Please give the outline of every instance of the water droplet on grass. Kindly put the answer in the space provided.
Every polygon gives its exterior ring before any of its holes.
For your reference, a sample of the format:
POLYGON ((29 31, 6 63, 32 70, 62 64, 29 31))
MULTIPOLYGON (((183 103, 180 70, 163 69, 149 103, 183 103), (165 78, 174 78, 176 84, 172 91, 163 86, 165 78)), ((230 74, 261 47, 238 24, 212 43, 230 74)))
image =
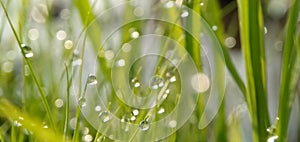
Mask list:
POLYGON ((170 79, 170 82, 175 82, 176 80, 176 76, 172 76, 170 79))
POLYGON ((160 114, 161 114, 165 112, 165 109, 164 108, 160 108, 157 113, 160 114))
POLYGON ((139 113, 140 112, 136 109, 132 111, 132 114, 135 116, 137 116, 139 113))
POLYGON ((81 107, 85 107, 87 104, 86 99, 83 97, 81 97, 78 101, 78 102, 80 106, 81 107))
POLYGON ((67 36, 66 32, 62 30, 59 30, 56 34, 56 38, 59 40, 64 40, 67 36))
POLYGON ((212 25, 212 30, 215 31, 217 31, 218 28, 215 24, 213 27, 212 25))
POLYGON ((134 117, 133 115, 130 119, 131 121, 135 121, 136 119, 135 115, 134 117))
POLYGON ((174 6, 174 2, 172 1, 167 2, 164 6, 166 8, 172 8, 174 6))
POLYGON ((131 80, 131 82, 133 86, 133 87, 137 88, 140 87, 141 84, 139 83, 138 79, 135 78, 131 80))
POLYGON ((177 121, 175 120, 171 120, 168 125, 170 128, 175 128, 177 125, 177 121))
POLYGON ((150 85, 151 89, 154 89, 155 90, 164 86, 164 81, 161 77, 157 76, 156 76, 152 77, 152 79, 150 81, 150 85))
POLYGON ((82 137, 82 138, 84 142, 91 142, 93 139, 92 135, 89 134, 82 137))
POLYGON ((267 142, 276 142, 276 141, 278 138, 278 136, 276 135, 274 136, 272 136, 267 139, 267 142))
POLYGON ((231 48, 232 48, 236 45, 236 41, 235 38, 231 37, 228 37, 225 39, 225 43, 226 47, 231 48))
POLYGON ((29 58, 33 57, 34 54, 33 53, 31 47, 28 46, 24 44, 21 44, 22 49, 26 58, 29 58))
POLYGON ((96 106, 95 109, 95 111, 99 112, 100 110, 101 112, 101 106, 96 106))
POLYGON ((73 42, 70 40, 66 40, 64 43, 65 50, 66 49, 72 49, 73 45, 73 42))
POLYGON ((125 66, 125 60, 123 59, 121 59, 117 61, 117 66, 121 67, 125 66))
POLYGON ((147 131, 150 127, 150 125, 148 121, 146 120, 142 120, 139 125, 140 130, 143 131, 147 131))
POLYGON ((98 83, 97 80, 96 76, 92 74, 90 74, 88 75, 87 84, 90 85, 96 85, 98 83))
POLYGON ((99 116, 99 118, 103 121, 101 122, 105 122, 104 123, 109 121, 110 120, 110 116, 109 112, 105 111, 104 111, 100 113, 99 116))
POLYGON ((204 6, 204 2, 200 2, 200 6, 204 6))
POLYGON ((268 32, 268 31, 267 27, 264 27, 264 34, 267 34, 268 32))
POLYGON ((55 105, 57 108, 61 108, 62 107, 64 103, 62 99, 59 98, 55 100, 55 105))
POLYGON ((139 37, 140 35, 140 33, 136 31, 135 31, 131 33, 131 38, 135 39, 139 37))
POLYGON ((181 18, 184 18, 189 16, 189 12, 187 11, 183 11, 181 15, 181 18))

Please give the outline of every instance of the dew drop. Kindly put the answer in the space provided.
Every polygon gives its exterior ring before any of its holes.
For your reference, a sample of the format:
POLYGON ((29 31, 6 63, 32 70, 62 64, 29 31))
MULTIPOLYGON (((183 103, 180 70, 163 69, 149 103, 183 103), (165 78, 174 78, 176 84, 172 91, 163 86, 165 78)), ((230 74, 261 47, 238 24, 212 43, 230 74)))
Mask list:
POLYGON ((72 66, 80 66, 82 63, 82 61, 79 54, 78 50, 74 50, 72 60, 72 66))
POLYGON ((97 80, 96 76, 92 74, 89 74, 88 76, 88 80, 87 81, 88 85, 96 85, 98 83, 97 80))
POLYGON ((175 128, 177 125, 177 121, 175 120, 171 120, 168 124, 169 127, 171 128, 175 128))
POLYGON ((73 45, 73 41, 69 40, 66 40, 64 43, 65 50, 66 49, 72 49, 73 45))
POLYGON ((131 80, 131 82, 133 86, 133 87, 137 88, 140 87, 141 84, 139 82, 137 78, 135 78, 131 80))
POLYGON ((44 125, 43 127, 44 129, 48 129, 48 125, 44 125))
POLYGON ((267 27, 264 27, 264 34, 267 34, 268 32, 268 31, 267 27))
POLYGON ((161 77, 157 76, 156 76, 152 77, 152 79, 150 81, 150 85, 151 89, 154 89, 155 90, 164 86, 164 81, 161 77))
POLYGON ((101 122, 105 122, 104 123, 109 121, 110 119, 110 117, 109 112, 105 111, 104 111, 100 113, 99 116, 99 118, 103 121, 101 122))
POLYGON ((133 31, 131 34, 131 38, 135 39, 139 37, 140 35, 140 33, 136 31, 133 31))
POLYGON ((139 113, 140 112, 136 109, 132 111, 132 114, 135 116, 137 116, 139 113))
POLYGON ((232 37, 228 37, 225 39, 225 43, 226 47, 231 48, 233 48, 236 44, 236 39, 232 37))
POLYGON ((130 119, 131 121, 135 121, 136 119, 135 115, 134 117, 133 115, 130 119))
POLYGON ((82 133, 86 135, 88 134, 90 130, 89 129, 88 127, 84 127, 82 130, 82 133))
POLYGON ((146 120, 142 120, 139 125, 140 130, 143 131, 147 131, 150 127, 150 125, 148 121, 146 120))
POLYGON ((111 50, 106 50, 104 53, 105 58, 108 60, 112 60, 114 57, 115 56, 113 51, 111 50))
POLYGON ((95 109, 95 111, 99 112, 100 110, 101 112, 101 106, 96 106, 95 109))
POLYGON ((23 126, 22 125, 19 121, 14 121, 14 126, 19 127, 23 126))
POLYGON ((117 66, 121 67, 125 66, 125 60, 123 59, 121 59, 117 61, 117 66))
POLYGON ((204 6, 204 2, 200 2, 200 6, 204 6))
POLYGON ((172 1, 170 1, 166 3, 164 7, 167 8, 172 8, 174 6, 174 2, 172 1))
POLYGON ((213 27, 212 25, 212 30, 215 31, 217 31, 218 28, 215 24, 213 27))
POLYGON ((184 18, 189 16, 189 12, 187 11, 183 11, 181 15, 181 18, 184 18))
POLYGON ((165 109, 164 108, 160 108, 157 113, 160 114, 161 114, 165 112, 165 109))
POLYGON ((276 141, 278 138, 278 136, 276 135, 274 136, 272 136, 267 139, 267 142, 276 142, 276 141))
POLYGON ((78 102, 81 107, 85 107, 87 104, 86 99, 83 97, 81 97, 78 102))
POLYGON ((176 76, 172 76, 170 79, 170 82, 175 82, 176 80, 176 76))
POLYGON ((82 137, 82 138, 84 142, 91 142, 93 139, 92 135, 89 134, 82 137))
POLYGON ((62 30, 59 30, 56 34, 56 38, 59 40, 64 40, 67 36, 66 32, 62 30))
POLYGON ((55 100, 55 105, 57 108, 61 108, 63 106, 64 102, 62 99, 59 98, 55 100))
POLYGON ((165 92, 167 94, 171 93, 170 92, 170 89, 166 89, 165 92))
POLYGON ((24 44, 21 44, 22 49, 26 58, 29 58, 33 57, 34 54, 33 53, 31 47, 28 46, 24 44))

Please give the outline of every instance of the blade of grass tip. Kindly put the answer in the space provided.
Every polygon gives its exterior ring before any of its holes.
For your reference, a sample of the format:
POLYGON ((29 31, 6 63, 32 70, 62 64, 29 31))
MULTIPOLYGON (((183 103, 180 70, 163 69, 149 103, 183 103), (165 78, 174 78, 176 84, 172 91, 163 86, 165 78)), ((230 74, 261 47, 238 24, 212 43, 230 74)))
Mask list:
POLYGON ((23 58, 28 66, 30 72, 37 87, 39 92, 45 109, 51 126, 54 128, 52 129, 57 129, 54 127, 56 127, 54 122, 53 119, 46 97, 41 85, 40 84, 34 71, 30 61, 29 60, 25 55, 25 53, 23 49, 22 48, 22 43, 14 27, 12 22, 4 5, 2 1, 3 0, 0 0, 0 2, 6 17, 10 26, 11 30, 12 30, 15 37, 17 41, 19 47, 22 53, 23 58))
POLYGON ((291 110, 292 104, 290 101, 293 96, 292 94, 291 96, 291 82, 290 80, 292 79, 291 72, 294 66, 295 65, 291 63, 296 59, 291 56, 294 50, 293 50, 295 38, 296 31, 298 22, 298 18, 300 6, 300 1, 298 0, 293 0, 292 3, 291 9, 290 9, 287 23, 286 28, 286 36, 283 51, 283 56, 281 76, 280 96, 279 101, 278 116, 279 118, 277 132, 276 130, 278 137, 278 141, 281 142, 286 141, 288 127, 291 110))
POLYGON ((252 129, 253 141, 266 141, 268 135, 266 129, 270 125, 267 105, 266 90, 266 77, 265 66, 264 43, 264 32, 261 2, 260 0, 238 0, 238 7, 240 22, 241 36, 242 48, 246 65, 247 87, 247 95, 246 95, 248 106, 250 113, 252 125, 252 129))
POLYGON ((66 99, 65 112, 65 116, 64 131, 64 141, 67 141, 68 133, 69 116, 70 110, 69 112, 70 94, 70 88, 71 86, 69 80, 69 73, 68 68, 66 64, 64 64, 65 66, 66 77, 67 85, 67 94, 66 99))

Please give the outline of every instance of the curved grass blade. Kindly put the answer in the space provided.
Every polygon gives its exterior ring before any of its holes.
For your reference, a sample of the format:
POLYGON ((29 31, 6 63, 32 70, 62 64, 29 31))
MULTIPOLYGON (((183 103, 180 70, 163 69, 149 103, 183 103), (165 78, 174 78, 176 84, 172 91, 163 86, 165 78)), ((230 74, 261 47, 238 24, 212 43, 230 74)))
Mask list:
POLYGON ((22 113, 21 110, 12 104, 7 100, 3 98, 0 98, 0 106, 1 104, 0 111, 0 116, 4 117, 11 120, 12 121, 17 120, 21 117, 23 118, 21 122, 19 122, 23 125, 21 126, 33 132, 38 139, 39 140, 41 141, 47 139, 47 141, 52 142, 57 142, 57 140, 62 140, 62 136, 56 133, 51 129, 44 129, 42 124, 44 124, 39 120, 34 118, 30 115, 26 113, 22 113))

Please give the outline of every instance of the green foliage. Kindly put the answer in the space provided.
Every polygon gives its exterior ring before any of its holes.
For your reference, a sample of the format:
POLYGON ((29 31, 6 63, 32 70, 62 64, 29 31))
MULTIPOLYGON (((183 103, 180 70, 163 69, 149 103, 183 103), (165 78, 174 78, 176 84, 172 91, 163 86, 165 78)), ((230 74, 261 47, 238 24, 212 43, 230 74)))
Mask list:
MULTIPOLYGON (((108 102, 106 108, 119 117, 123 114, 133 110, 116 97, 116 92, 111 91, 113 87, 109 82, 113 78, 109 60, 104 53, 107 46, 112 50, 116 50, 116 46, 123 46, 133 38, 131 34, 133 30, 142 35, 149 23, 142 21, 135 21, 121 26, 119 30, 118 44, 114 41, 108 45, 101 42, 107 38, 115 37, 113 32, 109 37, 103 37, 107 27, 113 25, 114 20, 118 22, 127 19, 134 19, 133 13, 138 14, 134 1, 130 1, 131 5, 127 5, 117 18, 94 20, 106 10, 116 5, 108 0, 101 3, 103 7, 98 11, 94 10, 97 4, 97 0, 92 3, 86 0, 71 0, 67 11, 62 11, 60 6, 56 6, 47 1, 44 5, 36 6, 32 0, 22 0, 20 7, 11 0, 0 1, 3 10, 0 25, 0 142, 43 141, 70 141, 74 142, 83 141, 111 141, 111 139, 100 132, 101 125, 96 130, 81 113, 81 105, 73 102, 90 93, 110 93, 110 98, 117 102, 108 102), (90 52, 96 53, 97 62, 96 66, 100 72, 96 74, 98 81, 97 86, 99 90, 92 92, 88 85, 89 79, 84 70, 91 64, 85 59, 90 57, 90 52), (40 38, 36 41, 29 39, 27 34, 33 22, 36 15, 44 22, 36 22, 44 31, 39 33, 40 38), (69 35, 60 41, 59 34, 55 32, 63 26, 69 35), (9 59, 15 57, 15 46, 21 54, 21 58, 9 59), (57 19, 60 15, 63 18, 63 14, 69 14, 63 23, 57 19), (12 32, 12 36, 6 33, 9 28, 12 32), (6 72, 5 68, 14 68, 6 72), (59 16, 55 17, 57 10, 59 16)), ((212 28, 208 34, 216 39, 212 44, 220 49, 215 50, 214 56, 224 56, 224 61, 216 57, 212 66, 220 73, 214 76, 219 79, 216 85, 219 90, 228 86, 224 81, 231 77, 242 94, 235 97, 242 97, 246 103, 249 111, 252 130, 252 141, 263 142, 271 138, 275 138, 282 142, 287 141, 290 118, 294 103, 296 99, 300 72, 300 33, 297 27, 300 7, 300 0, 292 0, 291 7, 288 11, 288 16, 285 28, 284 42, 282 60, 279 104, 278 111, 278 121, 271 125, 268 103, 266 60, 265 31, 264 20, 266 16, 263 9, 261 0, 241 0, 233 1, 222 8, 219 0, 188 0, 182 1, 178 0, 176 6, 180 7, 181 3, 192 9, 186 18, 180 18, 180 14, 175 11, 167 11, 174 23, 153 20, 150 26, 163 31, 161 35, 174 40, 184 47, 191 56, 199 72, 203 72, 202 49, 197 37, 193 34, 201 31, 201 20, 205 19, 212 28), (236 66, 231 56, 232 52, 227 46, 224 40, 227 36, 228 29, 234 30, 229 32, 240 38, 240 45, 243 55, 242 59, 245 63, 245 67, 236 66), (226 26, 224 18, 237 8, 239 27, 226 26), (245 68, 245 82, 242 80, 243 76, 237 72, 241 68, 245 68), (223 64, 227 67, 230 77, 225 76, 223 64), (185 25, 186 29, 181 29, 180 25, 185 25), (199 13, 203 19, 196 18, 199 13)), ((246 139, 241 128, 243 126, 239 110, 227 110, 228 100, 223 98, 223 91, 216 96, 223 101, 213 121, 204 129, 199 129, 201 116, 208 100, 205 95, 200 94, 196 108, 191 117, 178 131, 167 137, 162 141, 241 141, 246 139)), ((158 111, 158 107, 149 111, 141 109, 135 119, 135 124, 140 126, 139 122, 146 121, 154 111, 158 111)), ((175 95, 169 100, 170 104, 163 104, 164 112, 172 111, 177 102, 179 96, 175 95)), ((137 65, 129 69, 129 76, 135 79, 141 76, 141 67, 137 65)), ((164 5, 164 1, 151 1, 152 10, 158 14, 165 9, 159 9, 157 5, 164 5)), ((145 139, 136 136, 138 132, 138 126, 129 137, 120 131, 120 134, 130 138, 131 141, 145 139)), ((166 43, 162 43, 162 54, 166 54, 167 50, 173 46, 173 42, 169 39, 166 43)), ((155 68, 155 73, 168 73, 168 65, 155 68)), ((180 83, 174 83, 172 93, 178 93, 180 83)), ((158 66, 164 63, 164 57, 158 58, 158 66)), ((155 113, 154 121, 163 118, 155 113)), ((141 94, 150 90, 133 90, 141 94)), ((129 54, 124 58, 131 59, 134 54, 129 54)), ((124 76, 119 76, 120 81, 126 80, 124 76)), ((140 48, 133 52, 140 52, 140 48)), ((105 127, 105 132, 110 130, 105 127)), ((135 45, 141 45, 137 41, 135 45)), ((141 64, 146 63, 140 60, 141 64)))

